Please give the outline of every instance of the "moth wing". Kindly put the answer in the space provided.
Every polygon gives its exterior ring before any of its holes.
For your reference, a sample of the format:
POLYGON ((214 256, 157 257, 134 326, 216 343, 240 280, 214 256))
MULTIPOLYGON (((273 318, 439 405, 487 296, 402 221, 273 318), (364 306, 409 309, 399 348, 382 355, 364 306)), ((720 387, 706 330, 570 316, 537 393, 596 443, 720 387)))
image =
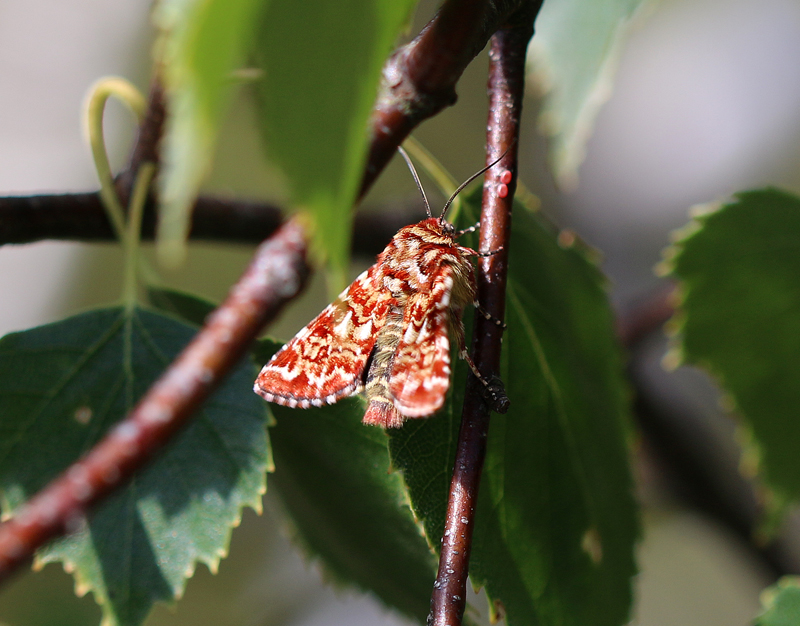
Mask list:
POLYGON ((332 303, 275 354, 262 369, 255 382, 254 391, 268 401, 287 406, 305 408, 330 404, 361 390, 363 370, 374 345, 377 333, 384 324, 392 296, 376 284, 372 269, 363 273, 332 303))
POLYGON ((434 413, 443 405, 449 385, 450 375, 449 309, 443 301, 428 294, 419 294, 410 300, 404 312, 404 332, 395 354, 390 382, 390 388, 397 411, 405 417, 426 417, 434 413))

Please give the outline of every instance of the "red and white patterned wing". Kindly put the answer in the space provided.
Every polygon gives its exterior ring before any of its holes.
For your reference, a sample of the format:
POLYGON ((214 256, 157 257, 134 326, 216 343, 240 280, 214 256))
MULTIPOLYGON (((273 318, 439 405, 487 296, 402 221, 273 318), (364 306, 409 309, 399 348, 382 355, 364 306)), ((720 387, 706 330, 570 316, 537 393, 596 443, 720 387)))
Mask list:
POLYGON ((431 416, 443 405, 450 382, 449 299, 452 280, 445 279, 430 293, 420 293, 411 297, 404 311, 404 332, 395 355, 389 386, 397 411, 404 416, 410 418, 431 416))
POLYGON ((377 334, 384 323, 393 298, 389 292, 375 286, 374 267, 361 274, 345 291, 292 339, 263 367, 255 383, 254 390, 266 400, 287 406, 305 408, 333 403, 362 389, 364 367, 373 348, 377 334))

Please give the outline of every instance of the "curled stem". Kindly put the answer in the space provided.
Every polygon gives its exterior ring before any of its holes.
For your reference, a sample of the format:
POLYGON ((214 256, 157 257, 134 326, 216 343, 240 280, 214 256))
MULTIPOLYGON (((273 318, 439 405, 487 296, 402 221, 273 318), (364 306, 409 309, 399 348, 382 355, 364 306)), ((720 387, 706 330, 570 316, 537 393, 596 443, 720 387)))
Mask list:
POLYGON ((119 240, 125 241, 125 213, 114 186, 114 181, 105 145, 103 131, 103 114, 107 100, 112 96, 117 97, 134 112, 140 121, 143 117, 147 104, 143 95, 127 80, 117 77, 106 77, 98 81, 90 88, 85 107, 84 121, 100 185, 100 196, 105 210, 119 240))

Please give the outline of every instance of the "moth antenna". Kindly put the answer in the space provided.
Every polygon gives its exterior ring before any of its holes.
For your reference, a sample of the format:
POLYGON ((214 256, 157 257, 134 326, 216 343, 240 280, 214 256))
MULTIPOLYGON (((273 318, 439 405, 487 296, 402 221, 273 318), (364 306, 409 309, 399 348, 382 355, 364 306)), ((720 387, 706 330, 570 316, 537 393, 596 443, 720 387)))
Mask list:
POLYGON ((405 150, 399 145, 397 149, 405 161, 409 169, 410 170, 423 199, 428 217, 432 217, 432 212, 426 194, 413 164, 405 150))
POLYGON ((507 154, 511 147, 510 145, 497 159, 482 169, 471 176, 456 189, 444 205, 439 219, 443 222, 446 213, 452 203, 459 193, 470 183, 495 165, 507 154))

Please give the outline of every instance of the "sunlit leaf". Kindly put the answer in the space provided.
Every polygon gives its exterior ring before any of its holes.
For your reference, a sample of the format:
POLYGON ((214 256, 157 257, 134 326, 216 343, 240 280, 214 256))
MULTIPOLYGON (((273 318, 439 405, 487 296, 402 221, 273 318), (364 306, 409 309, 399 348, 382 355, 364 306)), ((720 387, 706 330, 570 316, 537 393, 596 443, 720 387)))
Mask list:
MULTIPOLYGON (((104 623, 135 626, 143 621, 155 601, 170 601, 180 596, 198 561, 214 569, 227 550, 231 528, 239 523, 243 506, 259 509, 269 458, 264 406, 251 392, 254 369, 247 360, 234 371, 189 424, 144 470, 96 509, 77 533, 51 543, 36 556, 39 564, 60 560, 75 577, 78 592, 91 591, 103 609, 104 623)), ((120 420, 191 338, 195 330, 182 323, 145 310, 114 308, 92 311, 60 322, 5 336, 0 342, 0 491, 3 512, 8 514, 86 451, 120 420)))
POLYGON ((342 283, 346 267, 351 228, 352 209, 362 176, 367 142, 367 121, 376 98, 381 68, 408 19, 416 0, 385 2, 373 0, 309 1, 299 3, 292 0, 272 0, 262 22, 257 41, 257 59, 265 78, 260 82, 261 122, 267 152, 283 170, 288 180, 293 204, 313 217, 316 250, 329 260, 337 282, 342 283))

